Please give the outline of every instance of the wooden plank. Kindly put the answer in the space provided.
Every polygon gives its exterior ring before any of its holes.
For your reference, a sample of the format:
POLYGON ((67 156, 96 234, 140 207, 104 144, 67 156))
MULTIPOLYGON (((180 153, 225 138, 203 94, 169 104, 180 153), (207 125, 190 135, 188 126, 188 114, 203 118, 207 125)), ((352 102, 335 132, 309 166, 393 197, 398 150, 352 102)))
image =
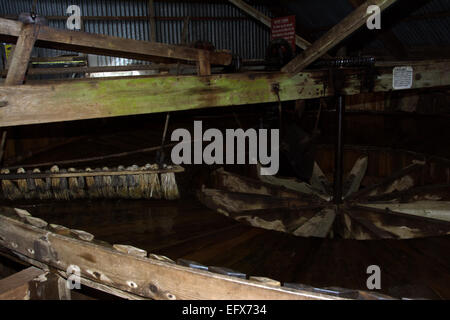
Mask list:
POLYGON ((293 60, 282 69, 283 72, 293 73, 297 73, 301 71, 309 65, 324 55, 324 54, 365 24, 371 14, 367 13, 367 8, 371 5, 379 5, 381 12, 397 1, 395 0, 371 0, 366 2, 350 14, 302 53, 293 60))
POLYGON ((272 91, 272 84, 278 82, 281 88, 280 97, 282 101, 320 97, 326 88, 328 94, 329 87, 325 88, 320 79, 325 78, 326 72, 320 71, 315 73, 300 74, 295 77, 279 73, 272 74, 260 73, 236 74, 228 74, 198 77, 199 76, 178 76, 98 80, 64 81, 35 85, 26 85, 13 88, 0 86, 0 100, 6 100, 8 104, 0 109, 0 126, 7 126, 24 124, 76 120, 136 114, 153 113, 236 105, 270 102, 277 102, 277 97, 272 91))
POLYGON ((29 299, 29 286, 30 282, 41 275, 45 273, 44 271, 35 267, 30 267, 6 278, 0 280, 0 300, 25 300, 29 299))
MULTIPOLYGON (((140 65, 114 66, 109 66, 89 67, 85 66, 75 67, 66 67, 44 68, 29 68, 27 75, 37 75, 60 74, 83 73, 96 73, 113 72, 136 71, 168 71, 172 68, 176 68, 178 66, 174 64, 157 64, 145 65, 140 65)), ((188 66, 192 68, 194 67, 192 66, 182 64, 182 66, 188 66)), ((2 74, 6 75, 5 70, 2 74)))
POLYGON ((23 83, 28 66, 31 55, 32 50, 36 39, 36 34, 39 30, 40 26, 36 25, 23 25, 19 35, 15 49, 11 59, 11 63, 9 64, 9 68, 5 83, 6 86, 19 85, 23 83))
POLYGON ((148 298, 169 300, 182 299, 273 300, 282 299, 339 299, 331 296, 304 291, 271 286, 242 279, 181 266, 152 259, 133 256, 91 242, 87 242, 52 233, 47 230, 34 227, 0 214, 0 244, 5 247, 28 258, 33 259, 62 271, 66 270, 69 265, 75 265, 79 267, 81 272, 81 277, 96 281, 114 288, 148 298), (30 252, 29 248, 36 249, 30 252))
MULTIPOLYGON (((195 76, 177 76, 84 80, 44 82, 34 85, 25 85, 14 87, 0 86, 0 100, 6 105, 0 108, 0 126, 8 126, 121 116, 207 108, 274 102, 278 102, 278 97, 272 92, 273 84, 279 84, 281 101, 319 98, 333 95, 327 71, 316 70, 292 75, 281 73, 255 73, 225 74, 199 77, 195 76)), ((414 71, 412 89, 446 86, 450 85, 450 62, 447 60, 435 61, 418 61, 412 65, 414 71)), ((374 92, 388 92, 393 90, 393 66, 384 66, 376 69, 379 74, 375 80, 374 92)), ((348 95, 360 94, 361 87, 359 71, 347 70, 344 92, 348 95)), ((406 64, 396 63, 401 66, 406 64)))
MULTIPOLYGON (((53 49, 75 51, 83 53, 122 57, 140 60, 167 62, 176 59, 190 61, 198 61, 199 53, 205 50, 176 45, 172 45, 160 43, 141 41, 110 36, 76 31, 72 31, 52 28, 47 26, 41 26, 36 43, 36 47, 41 47, 53 49)), ((18 38, 23 25, 21 22, 0 18, 0 39, 14 41, 18 38)), ((231 54, 223 52, 210 52, 210 59, 212 64, 223 65, 230 65, 232 59, 231 54)))

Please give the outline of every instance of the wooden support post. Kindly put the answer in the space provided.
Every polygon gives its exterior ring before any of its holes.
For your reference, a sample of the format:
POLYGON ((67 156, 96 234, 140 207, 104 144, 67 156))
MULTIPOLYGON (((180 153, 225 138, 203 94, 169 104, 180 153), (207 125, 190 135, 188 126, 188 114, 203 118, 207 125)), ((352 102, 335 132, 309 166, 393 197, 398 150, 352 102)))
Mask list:
POLYGON ((150 22, 149 27, 150 25, 150 41, 152 42, 156 42, 156 32, 155 13, 154 0, 149 0, 148 5, 148 9, 150 22))
POLYGON ((19 36, 14 53, 11 59, 11 63, 9 69, 5 83, 6 86, 15 85, 19 85, 23 83, 28 66, 31 55, 32 50, 36 39, 36 33, 39 29, 39 26, 35 25, 23 25, 22 29, 19 36))
POLYGON ((379 6, 381 11, 387 8, 398 0, 369 0, 355 10, 334 27, 302 53, 293 60, 282 69, 283 72, 294 73, 300 72, 309 65, 324 55, 327 51, 331 49, 358 29, 367 22, 367 20, 371 14, 367 12, 367 8, 371 5, 375 5, 379 6))
POLYGON ((203 51, 199 53, 198 70, 198 75, 202 76, 206 76, 211 75, 211 69, 210 56, 209 51, 203 51))
POLYGON ((0 300, 28 300, 30 297, 29 292, 30 286, 30 282, 41 275, 46 273, 40 269, 34 267, 30 267, 6 278, 0 280, 0 300))

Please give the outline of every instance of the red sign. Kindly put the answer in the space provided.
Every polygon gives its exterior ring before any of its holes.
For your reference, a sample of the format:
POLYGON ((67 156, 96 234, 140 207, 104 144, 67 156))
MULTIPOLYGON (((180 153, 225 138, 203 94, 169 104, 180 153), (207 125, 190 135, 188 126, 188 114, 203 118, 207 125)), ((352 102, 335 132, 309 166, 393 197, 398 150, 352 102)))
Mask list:
POLYGON ((292 46, 295 51, 295 48, 296 22, 295 17, 294 15, 291 16, 276 18, 272 19, 271 24, 271 40, 278 39, 282 38, 289 42, 292 46))

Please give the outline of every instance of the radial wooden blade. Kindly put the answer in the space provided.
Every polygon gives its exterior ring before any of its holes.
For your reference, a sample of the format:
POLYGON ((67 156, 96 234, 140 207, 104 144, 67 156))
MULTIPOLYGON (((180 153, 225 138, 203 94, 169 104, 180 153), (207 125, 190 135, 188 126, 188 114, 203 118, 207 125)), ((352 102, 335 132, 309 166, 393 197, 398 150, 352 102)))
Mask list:
POLYGON ((403 191, 411 188, 415 186, 419 183, 420 177, 419 171, 424 168, 425 162, 417 161, 413 161, 412 164, 394 173, 379 183, 363 189, 348 196, 347 199, 364 198, 370 196, 375 196, 394 192, 399 191, 403 191))
POLYGON ((202 188, 204 189, 197 191, 197 195, 200 201, 209 208, 219 212, 222 211, 229 213, 236 213, 244 211, 264 209, 285 208, 293 209, 305 206, 310 206, 309 202, 293 198, 279 198, 270 196, 253 194, 240 193, 223 191, 224 190, 202 188))
POLYGON ((302 226, 309 223, 307 222, 319 215, 323 218, 321 213, 322 207, 310 208, 305 208, 293 210, 285 209, 281 208, 277 209, 253 210, 236 213, 231 213, 230 216, 238 221, 243 222, 252 226, 269 230, 273 230, 281 232, 293 234, 297 236, 305 236, 307 237, 312 236, 313 232, 318 233, 318 227, 314 228, 312 227, 305 231, 311 230, 302 234, 295 232, 302 226))
POLYGON ((298 190, 285 188, 283 184, 272 184, 245 177, 226 171, 222 168, 213 172, 211 176, 212 183, 214 188, 221 189, 232 192, 238 192, 243 193, 265 195, 283 198, 290 198, 307 197, 307 193, 304 193, 298 190))
POLYGON ((343 210, 339 216, 337 221, 335 230, 342 238, 347 239, 364 240, 368 240, 387 239, 398 238, 397 236, 384 230, 377 227, 370 221, 363 217, 359 217, 352 214, 351 210, 343 210))
POLYGON ((336 213, 334 209, 328 208, 323 209, 303 224, 292 233, 297 236, 308 237, 316 237, 325 238, 329 234, 332 229, 334 221, 335 221, 336 213))
POLYGON ((343 187, 344 191, 344 199, 353 193, 359 190, 361 182, 365 175, 367 170, 368 162, 368 157, 364 156, 359 158, 355 163, 345 182, 343 187))
MULTIPOLYGON (((402 239, 407 239, 450 234, 450 223, 446 221, 433 219, 426 217, 411 215, 399 212, 386 210, 382 210, 365 206, 356 206, 347 211, 353 220, 357 220, 364 223, 366 228, 370 227, 370 225, 402 239)), ((388 237, 388 234, 379 233, 382 239, 388 237)))
POLYGON ((316 161, 314 164, 312 176, 310 180, 310 183, 312 187, 318 190, 322 193, 328 194, 332 194, 332 188, 330 183, 317 163, 316 161))
POLYGON ((443 185, 436 185, 422 186, 416 187, 400 192, 396 191, 388 194, 384 194, 375 196, 372 196, 367 199, 367 202, 407 202, 427 200, 442 201, 450 201, 450 184, 445 184, 443 185))
POLYGON ((326 201, 330 201, 331 197, 330 195, 312 187, 311 185, 305 182, 301 182, 294 178, 282 178, 274 176, 269 176, 259 175, 259 179, 263 182, 275 186, 280 186, 290 190, 292 190, 303 194, 314 195, 326 201))
POLYGON ((380 209, 388 209, 391 211, 417 216, 450 222, 450 201, 415 201, 417 202, 403 203, 367 203, 362 206, 373 208, 380 209))

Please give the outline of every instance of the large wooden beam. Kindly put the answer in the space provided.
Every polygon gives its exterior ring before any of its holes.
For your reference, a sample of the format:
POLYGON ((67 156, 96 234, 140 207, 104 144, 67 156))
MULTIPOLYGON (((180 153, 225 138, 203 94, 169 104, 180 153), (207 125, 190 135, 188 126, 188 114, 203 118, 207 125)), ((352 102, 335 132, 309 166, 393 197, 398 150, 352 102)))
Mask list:
POLYGON ((9 66, 6 80, 4 85, 19 85, 23 83, 28 66, 31 55, 32 50, 36 39, 36 34, 39 30, 40 26, 38 25, 23 25, 18 38, 14 53, 10 59, 12 61, 7 65, 9 66))
POLYGON ((44 264, 63 272, 71 265, 80 267, 80 277, 104 284, 110 287, 125 291, 143 297, 162 300, 194 299, 233 300, 274 300, 283 299, 310 300, 341 299, 339 298, 310 291, 290 289, 247 280, 202 270, 195 269, 146 257, 141 257, 128 253, 123 253, 112 248, 54 233, 46 228, 39 228, 25 223, 12 216, 6 217, 14 212, 5 212, 12 209, 3 208, 0 217, 0 244, 19 255, 25 257, 30 263, 44 264))
MULTIPOLYGON (((199 61, 199 56, 204 50, 182 46, 120 38, 111 36, 82 32, 57 29, 46 26, 41 26, 35 46, 53 49, 75 51, 83 53, 104 55, 158 62, 166 62, 176 60, 199 61)), ((0 18, 0 39, 7 42, 15 42, 19 36, 23 25, 21 22, 0 18)), ((232 59, 231 54, 222 52, 210 52, 210 63, 218 65, 230 65, 232 59)))
POLYGON ((40 269, 34 267, 30 267, 5 278, 0 280, 0 300, 27 300, 31 297, 29 296, 30 282, 32 281, 41 275, 46 273, 40 269))
MULTIPOLYGON (((38 82, 38 84, 6 87, 0 85, 0 99, 4 106, 0 108, 0 127, 30 124, 132 115, 240 105, 274 102, 278 102, 278 97, 273 91, 273 85, 278 84, 280 88, 280 100, 285 101, 319 98, 333 95, 327 71, 316 70, 292 75, 281 73, 263 73, 225 74, 199 77, 195 76, 179 76, 131 78, 38 82)), ((424 61, 399 64, 403 66, 411 66, 413 70, 413 80, 411 89, 450 86, 450 61, 424 61)), ((393 90, 393 74, 394 64, 377 68, 378 75, 375 80, 374 92, 385 92, 393 90)), ((349 96, 361 93, 361 76, 359 70, 347 70, 344 92, 349 96)))
POLYGON ((365 24, 370 15, 367 11, 367 8, 371 5, 379 5, 381 12, 397 1, 398 0, 369 0, 355 10, 334 27, 302 53, 293 60, 282 69, 283 72, 293 73, 297 73, 301 71, 309 65, 324 55, 327 51, 331 49, 358 29, 365 24))

